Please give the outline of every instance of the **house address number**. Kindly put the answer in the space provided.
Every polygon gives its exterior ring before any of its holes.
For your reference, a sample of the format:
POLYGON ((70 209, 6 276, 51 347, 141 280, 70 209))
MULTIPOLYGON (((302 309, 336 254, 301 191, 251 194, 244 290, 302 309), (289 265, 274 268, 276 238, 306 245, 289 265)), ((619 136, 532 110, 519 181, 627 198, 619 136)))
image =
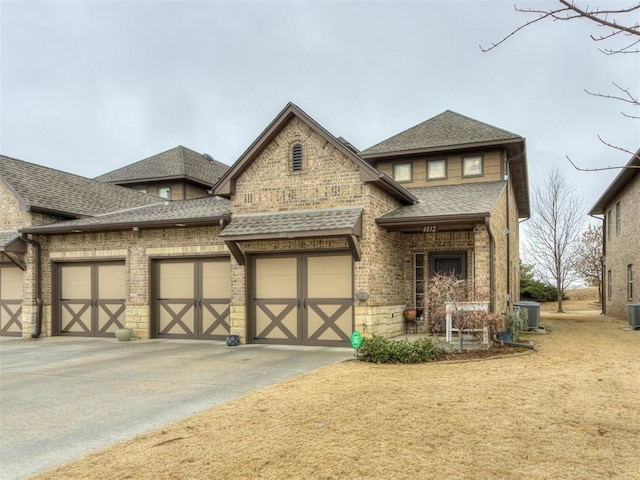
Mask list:
POLYGON ((425 226, 423 229, 423 233, 436 233, 437 231, 437 226, 425 226))

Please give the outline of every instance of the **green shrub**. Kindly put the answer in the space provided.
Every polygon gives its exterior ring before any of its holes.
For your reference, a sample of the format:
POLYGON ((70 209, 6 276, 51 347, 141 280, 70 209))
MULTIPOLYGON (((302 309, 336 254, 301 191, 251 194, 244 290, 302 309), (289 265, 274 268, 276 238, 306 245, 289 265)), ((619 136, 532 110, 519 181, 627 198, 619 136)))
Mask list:
POLYGON ((407 364, 428 362, 434 360, 451 351, 450 345, 438 339, 434 338, 425 337, 410 341, 406 339, 398 340, 388 339, 377 335, 370 338, 365 337, 359 351, 359 358, 363 361, 375 363, 403 363, 407 364))

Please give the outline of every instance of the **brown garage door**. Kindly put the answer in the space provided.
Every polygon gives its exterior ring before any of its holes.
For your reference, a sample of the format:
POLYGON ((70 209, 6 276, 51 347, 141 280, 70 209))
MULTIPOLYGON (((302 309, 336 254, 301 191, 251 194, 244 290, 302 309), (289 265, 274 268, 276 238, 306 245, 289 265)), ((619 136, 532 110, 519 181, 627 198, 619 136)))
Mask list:
POLYGON ((21 320, 23 296, 23 271, 16 266, 10 265, 0 265, 0 335, 5 336, 22 336, 22 324, 21 320))
POLYGON ((70 264, 57 264, 57 281, 58 295, 57 316, 54 322, 54 334, 84 336, 113 336, 116 329, 125 327, 126 269, 124 262, 98 262, 94 263, 70 264))
POLYGON ((219 259, 196 259, 162 260, 155 263, 156 296, 155 301, 156 336, 164 338, 176 338, 224 340, 229 332, 231 284, 230 263, 228 257, 219 259))
POLYGON ((347 346, 353 327, 353 274, 352 259, 350 255, 297 255, 284 257, 275 256, 254 258, 251 263, 253 275, 252 288, 252 340, 257 343, 299 344, 308 345, 347 346))

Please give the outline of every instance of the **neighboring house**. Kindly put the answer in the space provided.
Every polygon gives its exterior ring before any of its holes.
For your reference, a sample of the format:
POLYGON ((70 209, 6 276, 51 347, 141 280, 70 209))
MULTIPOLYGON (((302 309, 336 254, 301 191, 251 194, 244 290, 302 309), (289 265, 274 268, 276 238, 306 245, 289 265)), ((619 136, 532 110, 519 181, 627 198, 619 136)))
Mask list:
POLYGON ((229 167, 217 161, 207 154, 201 154, 182 146, 178 146, 172 149, 97 177, 94 180, 119 185, 170 200, 182 200, 198 198, 209 196, 212 188, 229 167))
MULTIPOLYGON (((408 306, 420 306, 424 282, 433 271, 453 272, 474 282, 476 300, 490 302, 491 311, 505 312, 518 297, 518 219, 529 215, 525 143, 522 137, 449 111, 360 153, 344 139, 335 137, 295 105, 289 103, 213 187, 213 197, 148 205, 42 225, 30 224, 20 229, 25 236, 41 245, 40 268, 27 259, 28 279, 39 268, 44 309, 42 328, 45 335, 112 335, 115 327, 127 325, 141 338, 223 339, 229 334, 239 335, 243 342, 318 345, 348 345, 351 331, 392 336, 404 332, 403 310, 408 306)), ((30 312, 38 302, 30 290, 23 301, 30 312)), ((21 332, 26 337, 35 331, 29 321, 21 332)))
POLYGON ((28 335, 35 332, 37 305, 44 306, 36 293, 38 281, 50 285, 50 279, 45 279, 40 275, 37 280, 36 272, 38 265, 47 264, 49 259, 45 251, 39 257, 40 263, 35 260, 34 249, 29 250, 19 230, 37 225, 52 224, 65 220, 99 216, 108 212, 128 209, 162 202, 161 199, 112 185, 106 184, 64 172, 0 155, 0 335, 28 335))
POLYGON ((604 286, 603 313, 628 322, 628 304, 640 302, 640 285, 635 285, 640 269, 640 211, 638 207, 640 203, 640 151, 639 149, 605 191, 590 211, 590 215, 603 215, 603 240, 604 266, 603 270, 604 286))

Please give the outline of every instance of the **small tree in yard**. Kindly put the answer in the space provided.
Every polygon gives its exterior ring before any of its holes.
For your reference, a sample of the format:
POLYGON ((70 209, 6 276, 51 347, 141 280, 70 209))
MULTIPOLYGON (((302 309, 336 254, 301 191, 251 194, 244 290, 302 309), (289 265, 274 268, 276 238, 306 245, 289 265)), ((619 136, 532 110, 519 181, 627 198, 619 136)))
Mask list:
POLYGON ((557 291, 557 313, 563 313, 562 301, 565 291, 578 277, 576 266, 577 252, 584 220, 580 199, 561 173, 555 166, 549 174, 547 181, 542 187, 537 186, 533 188, 532 205, 533 214, 531 220, 525 225, 528 237, 527 246, 529 258, 535 263, 537 271, 543 279, 553 280, 557 291))
POLYGON ((602 226, 594 226, 590 225, 582 234, 581 241, 577 251, 577 261, 576 268, 581 277, 591 285, 598 287, 599 300, 601 304, 603 299, 602 295, 603 265, 604 260, 602 247, 603 245, 602 230, 602 226))
POLYGON ((491 338, 504 328, 504 319, 502 315, 480 311, 469 311, 464 308, 464 303, 471 299, 473 290, 471 283, 454 275, 446 275, 436 274, 426 282, 424 306, 428 329, 433 333, 439 333, 444 330, 447 311, 447 304, 449 304, 453 327, 459 330, 459 351, 463 352, 463 330, 477 329, 487 327, 491 338))

